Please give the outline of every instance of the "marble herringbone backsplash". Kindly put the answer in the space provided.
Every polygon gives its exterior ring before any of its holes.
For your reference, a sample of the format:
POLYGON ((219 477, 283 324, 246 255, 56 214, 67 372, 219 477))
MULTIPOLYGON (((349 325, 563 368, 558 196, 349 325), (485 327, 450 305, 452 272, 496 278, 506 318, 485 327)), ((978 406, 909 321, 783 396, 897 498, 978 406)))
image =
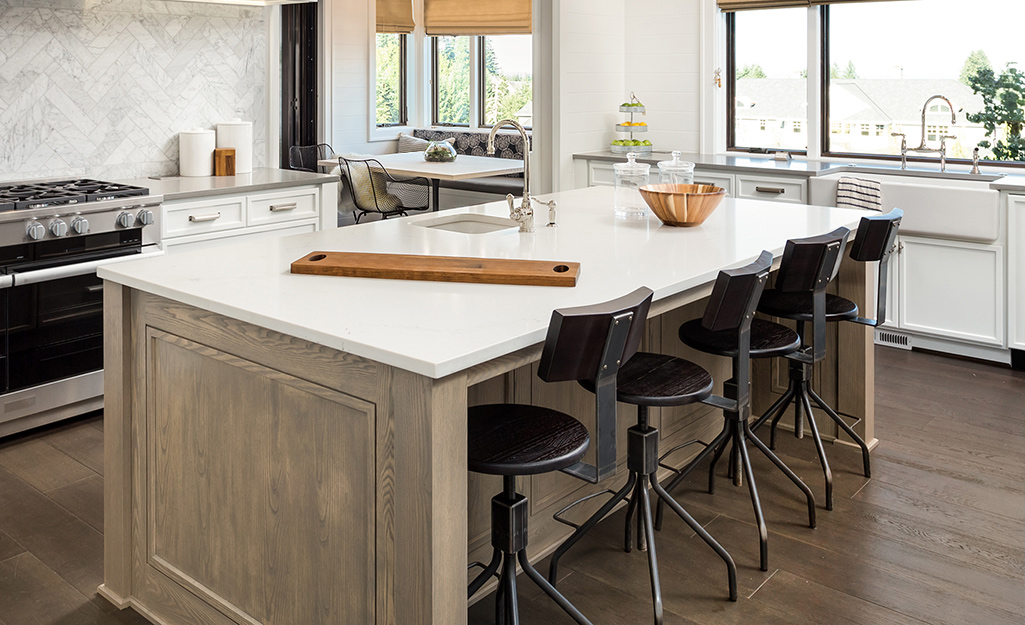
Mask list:
POLYGON ((267 50, 264 9, 159 0, 0 0, 0 181, 57 176, 87 176, 109 179, 175 174, 178 170, 178 131, 193 127, 213 128, 216 123, 236 116, 254 122, 254 166, 263 165, 267 110, 266 95, 267 50))

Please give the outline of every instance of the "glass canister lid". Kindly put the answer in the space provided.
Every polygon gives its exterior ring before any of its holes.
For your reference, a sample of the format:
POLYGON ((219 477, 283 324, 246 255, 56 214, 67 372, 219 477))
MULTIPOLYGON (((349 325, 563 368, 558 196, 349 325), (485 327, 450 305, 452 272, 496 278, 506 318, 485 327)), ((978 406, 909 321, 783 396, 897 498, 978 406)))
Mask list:
POLYGON ((693 173, 696 163, 680 160, 682 153, 679 151, 672 151, 672 161, 662 161, 658 162, 658 166, 660 173, 671 174, 688 174, 693 173))
POLYGON ((623 163, 615 163, 613 166, 614 170, 617 175, 648 175, 650 171, 650 164, 638 163, 636 161, 637 154, 632 152, 627 154, 627 162, 623 163))

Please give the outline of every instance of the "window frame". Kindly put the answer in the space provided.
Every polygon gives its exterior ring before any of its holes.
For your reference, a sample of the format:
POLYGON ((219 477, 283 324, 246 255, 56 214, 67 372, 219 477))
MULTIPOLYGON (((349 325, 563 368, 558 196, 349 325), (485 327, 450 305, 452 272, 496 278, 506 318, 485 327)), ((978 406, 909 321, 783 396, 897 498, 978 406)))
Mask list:
MULTIPOLYGON (((439 121, 438 76, 439 67, 438 58, 438 52, 439 36, 429 36, 430 42, 431 70, 430 79, 431 101, 431 125, 437 127, 466 128, 471 128, 472 125, 469 120, 466 124, 459 123, 445 122, 439 121)), ((471 100, 470 104, 472 109, 472 87, 466 96, 471 100)), ((470 55, 474 55, 472 38, 471 36, 470 55)), ((471 66, 473 61, 471 57, 471 66)))
MULTIPOLYGON (((786 150, 794 156, 813 156, 827 160, 858 160, 888 162, 900 162, 902 157, 897 155, 834 151, 830 149, 830 134, 848 134, 847 129, 855 130, 851 125, 831 121, 829 113, 830 99, 830 5, 824 4, 810 7, 808 11, 815 11, 819 29, 817 37, 809 30, 808 45, 818 45, 818 51, 809 50, 809 58, 813 54, 819 58, 819 77, 818 94, 814 94, 810 80, 808 85, 810 106, 814 95, 818 95, 818 150, 812 150, 814 137, 808 136, 809 145, 807 150, 786 150), (833 132, 834 123, 839 124, 833 132)), ((736 146, 736 98, 735 11, 721 14, 723 26, 721 40, 726 44, 718 50, 724 50, 725 80, 725 101, 716 103, 714 107, 725 114, 725 151, 736 153, 770 154, 776 150, 769 148, 736 146)), ((982 161, 985 167, 1022 167, 1023 161, 982 161)), ((923 163, 935 163, 937 158, 909 152, 906 158, 908 162, 923 163)), ((946 162, 956 164, 972 164, 971 158, 948 157, 946 162)), ((814 127, 812 118, 813 107, 809 106, 808 131, 814 127)), ((870 135, 876 127, 870 126, 870 135)))
MULTIPOLYGON (((375 124, 377 129, 404 127, 409 126, 408 105, 408 39, 411 35, 403 33, 375 33, 375 51, 377 34, 396 34, 399 38, 399 122, 380 123, 376 118, 376 101, 374 110, 375 124)), ((376 96, 376 61, 375 63, 375 98, 376 96)))
MULTIPOLYGON (((742 147, 736 145, 736 56, 735 52, 736 30, 735 20, 736 12, 725 13, 726 19, 725 35, 726 41, 726 102, 727 110, 726 129, 727 133, 726 142, 726 151, 756 154, 770 154, 784 151, 794 155, 806 156, 808 152, 807 148, 802 150, 796 149, 760 147, 742 147)), ((802 130, 807 128, 810 120, 804 120, 802 130)), ((760 120, 763 131, 767 120, 760 120)))

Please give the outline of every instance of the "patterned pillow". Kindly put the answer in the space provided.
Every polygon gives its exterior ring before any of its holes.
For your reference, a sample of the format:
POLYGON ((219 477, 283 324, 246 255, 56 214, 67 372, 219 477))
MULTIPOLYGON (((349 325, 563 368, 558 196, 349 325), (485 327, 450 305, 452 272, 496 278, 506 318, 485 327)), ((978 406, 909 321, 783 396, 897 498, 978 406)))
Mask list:
MULTIPOLYGON (((420 138, 404 133, 399 133, 398 138, 398 142, 397 153, 421 152, 425 151, 431 140, 420 138)), ((452 137, 444 140, 455 146, 455 138, 452 137)))

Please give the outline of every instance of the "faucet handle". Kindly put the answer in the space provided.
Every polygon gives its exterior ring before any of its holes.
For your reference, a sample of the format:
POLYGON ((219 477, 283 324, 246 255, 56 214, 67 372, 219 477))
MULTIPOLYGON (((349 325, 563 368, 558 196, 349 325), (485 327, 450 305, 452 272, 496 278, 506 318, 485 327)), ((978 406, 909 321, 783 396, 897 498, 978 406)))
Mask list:
POLYGON ((555 199, 545 202, 533 197, 530 198, 534 201, 544 206, 547 206, 549 211, 547 227, 557 227, 557 204, 555 199))

